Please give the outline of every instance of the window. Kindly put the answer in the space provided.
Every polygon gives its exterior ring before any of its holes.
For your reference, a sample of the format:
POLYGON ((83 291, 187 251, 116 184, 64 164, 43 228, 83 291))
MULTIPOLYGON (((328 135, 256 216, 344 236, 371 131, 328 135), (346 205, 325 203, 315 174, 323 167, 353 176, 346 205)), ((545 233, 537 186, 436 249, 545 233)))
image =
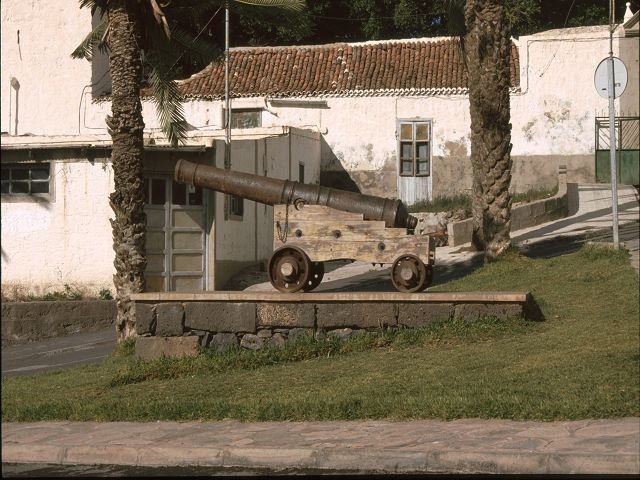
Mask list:
POLYGON ((430 172, 431 130, 431 121, 399 121, 399 172, 401 176, 428 176, 430 172))
POLYGON ((228 195, 228 199, 229 217, 233 219, 237 219, 241 220, 243 216, 244 204, 244 198, 234 195, 228 195))
POLYGON ((44 162, 45 163, 17 164, 1 164, 1 193, 11 195, 36 195, 49 194, 50 190, 50 163, 44 162))
POLYGON ((301 183, 305 183, 305 168, 303 163, 299 163, 299 177, 298 181, 301 183))
POLYGON ((239 129, 248 128, 262 127, 262 109, 232 109, 231 118, 231 128, 237 128, 239 129))

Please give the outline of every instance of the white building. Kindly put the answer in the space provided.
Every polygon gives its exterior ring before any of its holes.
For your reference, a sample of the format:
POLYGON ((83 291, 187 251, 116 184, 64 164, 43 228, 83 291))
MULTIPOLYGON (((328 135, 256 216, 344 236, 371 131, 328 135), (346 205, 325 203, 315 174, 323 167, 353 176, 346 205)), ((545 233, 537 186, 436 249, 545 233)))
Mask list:
MULTIPOLYGON (((102 288, 112 288, 113 255, 110 219, 113 215, 108 198, 113 188, 113 173, 110 162, 110 141, 104 121, 110 104, 92 104, 92 94, 105 84, 104 63, 93 66, 86 61, 72 60, 69 55, 86 33, 92 22, 87 10, 79 10, 77 1, 58 2, 46 9, 32 2, 2 1, 2 107, 1 112, 2 220, 2 287, 5 295, 14 290, 36 293, 61 289, 67 284, 95 294, 102 288)), ((146 275, 148 290, 199 290, 220 288, 243 267, 265 261, 271 252, 273 235, 272 208, 249 201, 225 200, 224 194, 188 188, 171 180, 176 161, 181 158, 221 167, 224 163, 224 132, 217 126, 206 126, 191 130, 186 146, 169 148, 156 128, 145 129, 145 172, 147 192, 148 260, 146 275)), ((234 129, 231 152, 232 169, 271 177, 317 183, 319 179, 320 133, 288 126, 234 129)), ((153 124, 153 109, 145 105, 145 121, 153 124)))
MULTIPOLYGON (((304 180, 379 195, 401 198, 409 203, 471 189, 468 100, 466 78, 455 41, 446 37, 315 46, 232 49, 231 86, 235 123, 231 168, 296 180, 304 168, 304 180)), ((97 287, 110 285, 113 272, 108 197, 113 185, 104 117, 111 111, 108 99, 96 97, 109 86, 104 63, 73 60, 68 56, 92 24, 90 15, 73 1, 57 2, 45 10, 30 2, 1 2, 2 26, 1 116, 3 181, 21 163, 34 166, 29 187, 35 193, 48 181, 49 193, 32 195, 2 193, 2 286, 12 282, 34 289, 76 282, 97 287)), ((152 102, 143 102, 150 196, 149 247, 150 288, 218 288, 243 265, 265 259, 271 249, 271 209, 246 201, 242 222, 223 211, 222 194, 203 194, 202 205, 175 205, 169 201, 175 187, 168 179, 177 156, 222 165, 223 80, 222 65, 217 62, 182 83, 187 120, 192 127, 188 146, 176 151, 164 148, 152 102), (204 219, 190 236, 159 224, 175 215, 193 218, 188 206, 204 219), (154 186, 166 197, 160 214, 154 203, 154 186), (189 243, 181 250, 174 241, 176 235, 189 243)), ((607 115, 607 100, 596 94, 592 74, 610 49, 607 26, 553 30, 513 40, 511 64, 511 96, 513 179, 514 192, 555 185, 558 165, 567 165, 569 182, 595 182, 599 118, 607 115)), ((638 163, 638 14, 627 13, 624 24, 614 32, 614 53, 625 62, 629 76, 627 90, 616 102, 617 114, 630 118, 631 132, 622 148, 638 163)))

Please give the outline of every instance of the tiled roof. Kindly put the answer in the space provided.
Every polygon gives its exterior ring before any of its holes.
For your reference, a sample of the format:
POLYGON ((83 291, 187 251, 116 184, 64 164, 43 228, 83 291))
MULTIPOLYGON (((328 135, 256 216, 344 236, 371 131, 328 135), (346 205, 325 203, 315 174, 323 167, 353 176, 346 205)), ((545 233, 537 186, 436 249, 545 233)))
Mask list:
MULTIPOLYGON (((430 94, 463 93, 467 91, 467 75, 461 60, 457 39, 450 38, 424 39, 292 47, 264 47, 231 49, 230 76, 230 88, 232 97, 270 96, 275 97, 386 95, 426 95, 430 94)), ((181 90, 185 97, 218 99, 224 97, 224 67, 222 61, 212 64, 190 78, 180 82, 181 90)), ((519 59, 517 46, 513 45, 510 64, 512 88, 519 86, 519 59)))

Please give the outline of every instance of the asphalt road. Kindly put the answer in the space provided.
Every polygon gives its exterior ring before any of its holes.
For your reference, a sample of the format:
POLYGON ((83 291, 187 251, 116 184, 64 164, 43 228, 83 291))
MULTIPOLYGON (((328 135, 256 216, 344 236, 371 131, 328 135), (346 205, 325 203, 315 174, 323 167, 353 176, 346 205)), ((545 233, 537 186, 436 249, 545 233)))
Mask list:
POLYGON ((107 329, 93 332, 85 332, 19 345, 3 347, 1 354, 1 371, 3 377, 7 376, 24 375, 63 369, 101 361, 113 351, 116 345, 116 336, 114 326, 107 329))

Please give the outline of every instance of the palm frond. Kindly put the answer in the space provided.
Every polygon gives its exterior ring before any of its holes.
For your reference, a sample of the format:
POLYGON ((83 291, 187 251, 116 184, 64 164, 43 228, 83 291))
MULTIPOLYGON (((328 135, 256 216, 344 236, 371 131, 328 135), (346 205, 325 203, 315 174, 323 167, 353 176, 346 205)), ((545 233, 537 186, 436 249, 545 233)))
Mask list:
POLYGON ((92 62, 93 48, 95 47, 99 48, 102 52, 106 52, 106 44, 104 41, 104 36, 108 26, 108 21, 105 20, 95 28, 87 35, 76 49, 71 53, 71 57, 75 59, 85 59, 92 62))
POLYGON ((248 5, 263 7, 269 7, 298 12, 302 11, 306 6, 306 2, 303 0, 234 0, 235 3, 242 3, 248 5))
POLYGON ((181 96, 178 85, 171 77, 168 65, 163 62, 146 59, 150 67, 149 79, 153 92, 153 98, 160 123, 162 129, 171 144, 175 147, 179 142, 184 143, 188 125, 185 119, 183 107, 181 101, 181 96))
POLYGON ((465 0, 445 0, 444 3, 446 9, 447 21, 447 30, 450 36, 462 36, 466 33, 465 22, 465 0))
POLYGON ((305 2, 296 0, 291 1, 277 0, 233 0, 230 5, 232 9, 241 17, 251 18, 277 25, 287 25, 293 22, 298 22, 303 14, 305 2))
POLYGON ((219 45, 202 37, 194 37, 184 30, 174 26, 172 40, 178 44, 181 54, 191 59, 197 59, 200 63, 205 64, 209 63, 214 59, 220 56, 223 51, 219 45))
POLYGON ((103 14, 107 8, 107 4, 109 0, 80 0, 80 8, 89 8, 93 16, 99 9, 103 14))

